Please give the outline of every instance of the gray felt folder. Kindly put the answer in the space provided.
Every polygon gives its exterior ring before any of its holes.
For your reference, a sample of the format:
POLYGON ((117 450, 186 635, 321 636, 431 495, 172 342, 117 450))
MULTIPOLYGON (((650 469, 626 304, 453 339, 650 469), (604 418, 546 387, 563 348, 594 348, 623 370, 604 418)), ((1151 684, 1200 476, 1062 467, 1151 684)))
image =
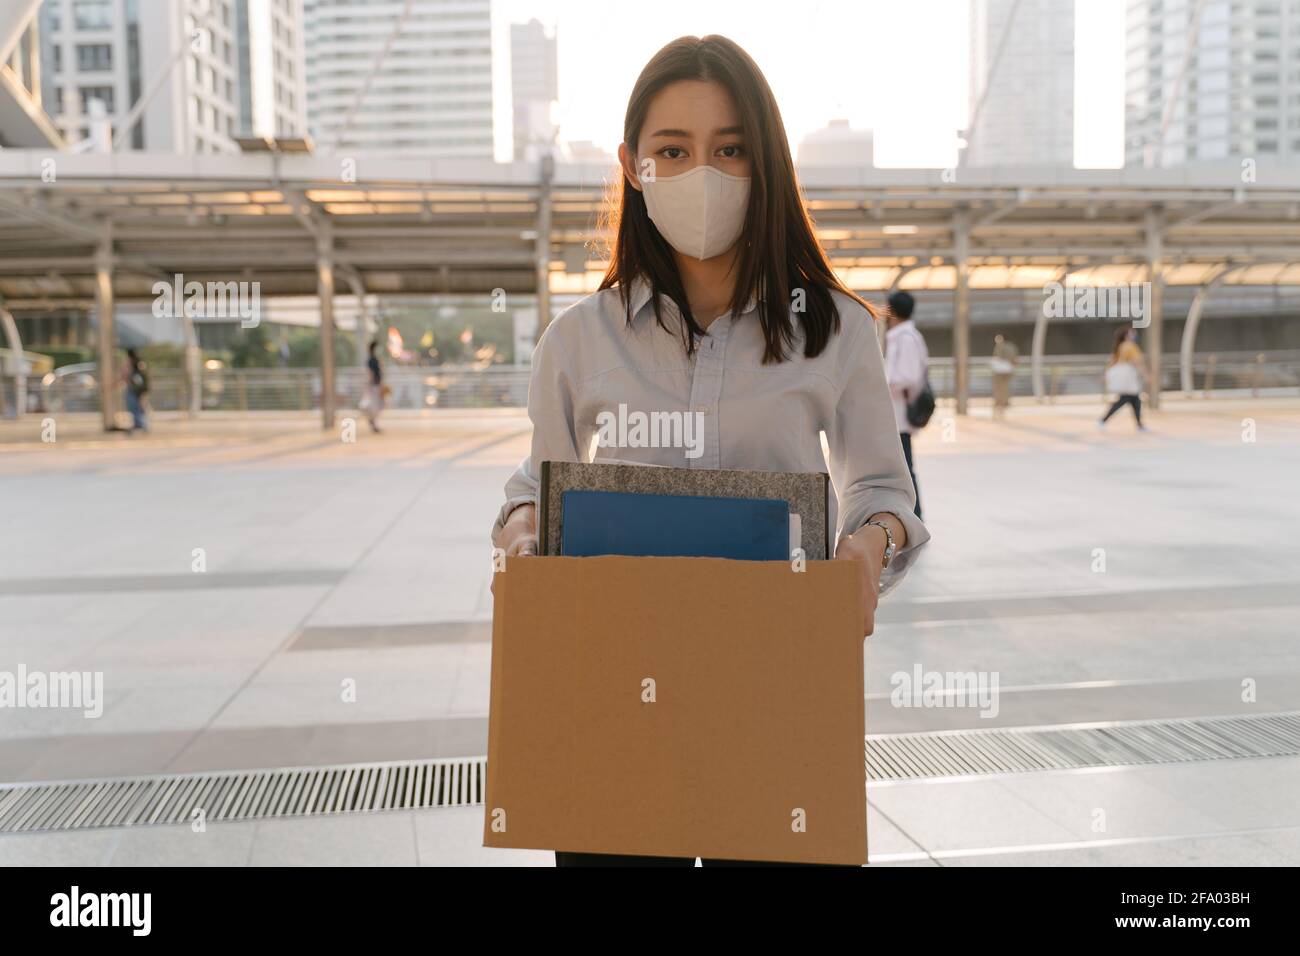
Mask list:
POLYGON ((600 463, 542 461, 541 468, 538 513, 539 543, 543 555, 560 555, 563 523, 563 492, 572 490, 620 492, 705 497, 774 499, 788 501, 792 523, 798 517, 798 538, 808 560, 825 560, 831 552, 831 529, 828 525, 829 476, 824 473, 798 473, 694 469, 600 463))

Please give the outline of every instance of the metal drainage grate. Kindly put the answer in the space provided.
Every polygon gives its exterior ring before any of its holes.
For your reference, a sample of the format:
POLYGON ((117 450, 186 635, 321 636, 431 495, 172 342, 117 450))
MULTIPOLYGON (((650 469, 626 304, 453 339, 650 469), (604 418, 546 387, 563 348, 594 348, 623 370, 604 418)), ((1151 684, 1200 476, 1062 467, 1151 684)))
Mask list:
POLYGON ((1070 769, 1300 754, 1300 711, 1274 714, 1125 722, 1079 727, 961 730, 911 734, 868 735, 866 744, 868 779, 880 781, 1070 769))
MULTIPOLYGON (((64 782, 0 785, 0 833, 7 833, 186 823, 200 807, 209 822, 390 810, 482 805, 484 799, 486 757, 460 759, 374 763, 318 768, 294 768, 64 782)), ((869 735, 866 739, 867 777, 873 782, 1300 754, 1300 711, 1276 714, 1127 722, 1088 726, 960 730, 910 734, 869 735)))
POLYGON ((484 801, 485 758, 364 764, 319 768, 298 768, 139 777, 53 783, 0 785, 0 833, 186 823, 200 807, 207 822, 404 809, 479 805, 484 801))

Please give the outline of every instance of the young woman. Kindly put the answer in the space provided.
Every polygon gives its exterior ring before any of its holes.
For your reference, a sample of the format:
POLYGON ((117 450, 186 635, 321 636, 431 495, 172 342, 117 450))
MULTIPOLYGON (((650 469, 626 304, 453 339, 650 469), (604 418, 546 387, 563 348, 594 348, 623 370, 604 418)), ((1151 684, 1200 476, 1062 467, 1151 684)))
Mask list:
POLYGON ((378 421, 384 407, 385 391, 382 366, 378 358, 377 352, 379 344, 378 340, 372 340, 368 347, 367 367, 369 376, 369 384, 363 400, 363 407, 373 432, 380 433, 378 421))
POLYGON ((1126 404, 1131 405, 1138 430, 1147 431, 1141 419, 1141 391, 1145 383, 1144 357, 1136 341, 1137 335, 1134 329, 1127 326, 1116 330, 1113 349, 1104 374, 1104 387, 1107 392, 1117 393, 1118 397, 1098 423, 1101 428, 1122 407, 1126 404))
MULTIPOLYGON (((690 413, 702 429, 702 441, 692 449, 655 447, 604 448, 600 455, 645 464, 705 468, 831 473, 838 513, 836 558, 860 562, 865 611, 863 634, 872 633, 877 597, 900 579, 930 535, 913 512, 913 491, 898 436, 871 309, 834 276, 805 209, 777 104, 758 66, 740 47, 720 36, 678 38, 658 52, 643 70, 631 94, 619 154, 622 172, 612 203, 610 265, 599 290, 556 317, 537 342, 528 410, 534 427, 531 453, 510 479, 492 537, 508 555, 535 553, 538 471, 543 460, 589 460, 598 434, 597 416, 626 407, 629 413, 690 413), (825 433, 830 455, 823 456, 821 433, 825 433)), ((558 865, 654 861, 557 853, 558 865)))

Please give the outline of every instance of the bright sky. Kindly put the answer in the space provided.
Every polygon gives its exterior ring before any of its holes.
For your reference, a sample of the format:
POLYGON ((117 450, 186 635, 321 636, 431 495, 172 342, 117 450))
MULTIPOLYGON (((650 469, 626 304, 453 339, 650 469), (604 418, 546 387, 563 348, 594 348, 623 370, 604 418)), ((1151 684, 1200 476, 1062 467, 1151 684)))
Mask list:
MULTIPOLYGON (((956 162, 956 131, 965 125, 968 109, 968 0, 811 0, 794 6, 757 0, 492 0, 497 62, 497 158, 509 159, 509 24, 535 18, 558 31, 560 137, 569 140, 591 140, 613 152, 621 138, 621 123, 632 86, 645 63, 665 43, 684 34, 723 33, 744 47, 762 68, 778 99, 793 149, 804 135, 838 117, 875 131, 876 165, 944 168, 956 162)), ((1123 165, 1123 96, 1124 0, 1079 0, 1076 4, 1075 91, 1075 163, 1084 167, 1117 167, 1123 165)))

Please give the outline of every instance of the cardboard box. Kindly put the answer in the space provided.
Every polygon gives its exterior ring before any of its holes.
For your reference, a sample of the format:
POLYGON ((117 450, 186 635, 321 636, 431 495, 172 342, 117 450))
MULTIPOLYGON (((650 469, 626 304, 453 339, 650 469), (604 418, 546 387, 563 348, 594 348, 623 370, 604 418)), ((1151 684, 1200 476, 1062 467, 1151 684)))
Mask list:
POLYGON ((865 864, 866 828, 862 614, 859 564, 841 561, 809 562, 798 572, 788 563, 696 558, 606 557, 511 557, 496 575, 484 846, 749 860, 865 864))

